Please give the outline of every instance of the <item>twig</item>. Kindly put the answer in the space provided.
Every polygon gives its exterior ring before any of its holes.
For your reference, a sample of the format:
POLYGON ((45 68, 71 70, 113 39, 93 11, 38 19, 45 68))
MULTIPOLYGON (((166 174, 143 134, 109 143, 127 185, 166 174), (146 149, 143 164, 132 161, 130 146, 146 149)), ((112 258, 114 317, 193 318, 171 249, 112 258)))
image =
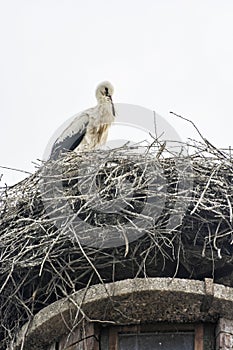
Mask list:
POLYGON ((21 169, 9 167, 4 166, 0 166, 0 168, 4 169, 11 170, 23 173, 30 175, 32 175, 32 173, 21 169))

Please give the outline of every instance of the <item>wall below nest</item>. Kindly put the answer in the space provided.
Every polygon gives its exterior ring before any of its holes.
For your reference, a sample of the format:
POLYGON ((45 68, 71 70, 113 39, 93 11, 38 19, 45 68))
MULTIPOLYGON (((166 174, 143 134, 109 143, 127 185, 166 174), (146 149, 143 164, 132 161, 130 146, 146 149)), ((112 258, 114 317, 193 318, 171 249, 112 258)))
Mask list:
POLYGON ((89 349, 99 350, 100 330, 107 327, 132 326, 140 326, 144 324, 159 325, 182 325, 182 327, 190 327, 194 325, 196 337, 203 338, 206 331, 202 334, 197 326, 208 325, 217 326, 216 334, 217 338, 217 347, 201 347, 196 349, 223 349, 222 344, 226 344, 224 349, 228 349, 227 345, 232 343, 233 325, 233 289, 222 285, 214 284, 212 280, 199 281, 171 278, 153 278, 143 279, 135 278, 107 284, 99 284, 79 291, 42 309, 33 319, 31 323, 26 324, 21 330, 13 349, 18 350, 24 341, 24 350, 56 349, 66 349, 64 342, 69 350, 82 349, 83 338, 88 339, 89 349), (84 333, 80 329, 84 320, 89 325, 84 333), (75 339, 75 346, 67 345, 75 339))

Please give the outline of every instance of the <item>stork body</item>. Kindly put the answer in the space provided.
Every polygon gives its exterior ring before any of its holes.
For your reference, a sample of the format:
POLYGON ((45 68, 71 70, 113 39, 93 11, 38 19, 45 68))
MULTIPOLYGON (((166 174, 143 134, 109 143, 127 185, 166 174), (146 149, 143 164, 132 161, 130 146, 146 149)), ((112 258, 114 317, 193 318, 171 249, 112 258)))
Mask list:
POLYGON ((106 143, 109 129, 115 118, 115 109, 112 101, 113 87, 109 82, 104 82, 99 84, 96 90, 97 106, 89 109, 77 115, 71 123, 56 140, 52 148, 50 158, 57 159, 60 153, 71 150, 80 151, 89 151, 97 148, 106 143))

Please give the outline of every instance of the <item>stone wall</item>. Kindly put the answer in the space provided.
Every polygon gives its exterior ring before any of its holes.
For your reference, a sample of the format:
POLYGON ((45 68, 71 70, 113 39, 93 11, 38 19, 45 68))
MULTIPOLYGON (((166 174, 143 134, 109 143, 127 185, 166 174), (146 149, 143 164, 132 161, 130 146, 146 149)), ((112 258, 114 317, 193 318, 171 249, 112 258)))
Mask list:
POLYGON ((220 318, 216 329, 216 350, 233 350, 233 307, 232 310, 232 320, 231 320, 224 318, 220 318))
MULTIPOLYGON (((95 285, 86 290, 81 290, 61 300, 57 301, 40 311, 29 324, 25 325, 18 336, 17 342, 10 349, 21 350, 24 342, 23 350, 61 350, 65 349, 64 344, 69 344, 68 350, 85 349, 83 339, 89 342, 88 350, 95 350, 98 342, 98 333, 96 326, 123 326, 161 323, 188 325, 217 325, 216 332, 216 338, 217 350, 233 350, 233 289, 222 285, 216 284, 211 280, 200 281, 171 278, 135 278, 112 283, 95 285), (87 329, 82 324, 83 318, 90 322, 87 329)), ((204 346, 203 350, 216 350, 208 333, 208 329, 204 328, 204 346)), ((210 330, 214 337, 214 330, 210 330)))

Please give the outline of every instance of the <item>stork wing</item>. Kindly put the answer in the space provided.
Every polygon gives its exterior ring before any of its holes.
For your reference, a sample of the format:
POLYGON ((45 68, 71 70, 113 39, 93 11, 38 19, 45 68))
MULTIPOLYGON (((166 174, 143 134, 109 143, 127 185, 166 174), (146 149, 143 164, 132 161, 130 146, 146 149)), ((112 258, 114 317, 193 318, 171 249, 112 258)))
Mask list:
POLYGON ((61 152, 65 152, 69 150, 73 150, 80 144, 82 140, 85 135, 87 126, 89 122, 89 114, 87 113, 81 113, 83 114, 77 116, 71 123, 62 133, 57 139, 54 144, 51 151, 50 158, 55 159, 57 159, 59 155, 61 152))

